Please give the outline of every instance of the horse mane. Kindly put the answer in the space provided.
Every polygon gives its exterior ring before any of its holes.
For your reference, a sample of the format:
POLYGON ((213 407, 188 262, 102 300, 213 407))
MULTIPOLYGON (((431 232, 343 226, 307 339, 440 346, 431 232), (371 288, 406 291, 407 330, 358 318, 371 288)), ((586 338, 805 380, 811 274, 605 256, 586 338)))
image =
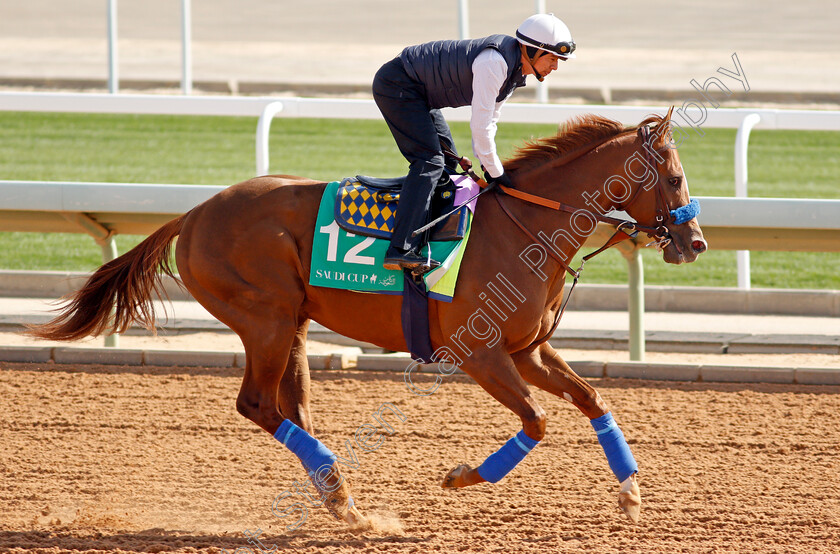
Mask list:
POLYGON ((562 126, 555 136, 537 139, 526 142, 524 146, 518 148, 513 157, 503 163, 506 170, 511 171, 522 170, 553 161, 589 146, 595 146, 621 134, 636 131, 639 127, 653 123, 660 124, 666 118, 656 115, 652 115, 634 127, 626 127, 620 123, 607 118, 592 114, 586 114, 572 119, 562 126))

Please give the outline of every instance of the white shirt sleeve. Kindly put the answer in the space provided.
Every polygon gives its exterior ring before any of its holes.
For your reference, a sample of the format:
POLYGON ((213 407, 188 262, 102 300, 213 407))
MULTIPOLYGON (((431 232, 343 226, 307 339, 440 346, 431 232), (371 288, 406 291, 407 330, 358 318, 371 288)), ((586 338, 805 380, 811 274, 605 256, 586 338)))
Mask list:
POLYGON ((495 102, 506 79, 508 66, 502 55, 495 48, 487 48, 477 56, 472 65, 473 75, 473 96, 471 106, 471 116, 470 125, 473 150, 478 159, 492 177, 499 177, 504 171, 496 151, 495 138, 499 116, 503 102, 495 102))

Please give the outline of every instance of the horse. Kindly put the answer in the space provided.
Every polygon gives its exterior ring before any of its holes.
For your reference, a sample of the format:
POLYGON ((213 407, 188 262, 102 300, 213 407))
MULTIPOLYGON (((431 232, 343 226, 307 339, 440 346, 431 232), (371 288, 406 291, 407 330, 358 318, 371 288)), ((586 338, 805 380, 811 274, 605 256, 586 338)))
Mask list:
MULTIPOLYGON (((430 337, 437 358, 459 368, 521 420, 522 430, 476 468, 462 463, 444 477, 442 487, 459 488, 500 480, 546 435, 546 414, 528 388, 533 385, 571 403, 590 420, 619 483, 619 506, 633 522, 639 519, 641 500, 635 460, 606 403, 592 386, 576 374, 547 341, 558 321, 567 274, 578 275, 568 264, 598 220, 618 225, 615 242, 641 230, 651 236, 668 264, 690 263, 708 247, 696 218, 681 213, 691 206, 688 185, 670 130, 671 108, 665 116, 653 115, 631 128, 592 114, 568 121, 556 136, 528 141, 504 165, 516 186, 479 197, 454 299, 450 302, 428 301, 430 337), (635 221, 613 219, 607 214, 616 209, 629 214, 635 221)), ((333 453, 313 435, 306 342, 310 319, 340 334, 393 351, 408 351, 401 324, 401 298, 391 295, 369 294, 309 285, 315 219, 326 183, 296 176, 260 176, 232 186, 158 229, 133 249, 97 269, 82 288, 67 296, 55 319, 27 331, 43 339, 70 341, 93 335, 124 332, 133 321, 155 330, 153 294, 163 298, 162 275, 176 276, 169 257, 176 238, 175 262, 181 283, 204 308, 240 336, 246 353, 246 367, 235 405, 238 412, 287 446, 301 461, 331 514, 353 527, 365 527, 369 521, 357 507, 333 453)))

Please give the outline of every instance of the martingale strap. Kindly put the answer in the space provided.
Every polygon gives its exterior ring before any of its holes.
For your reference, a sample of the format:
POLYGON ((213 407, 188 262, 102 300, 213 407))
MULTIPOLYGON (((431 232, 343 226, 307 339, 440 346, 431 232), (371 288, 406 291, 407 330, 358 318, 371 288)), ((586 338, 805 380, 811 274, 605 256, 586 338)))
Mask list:
MULTIPOLYGON (((562 267, 573 276, 573 282, 566 298, 556 316, 551 328, 547 333, 533 341, 531 345, 545 343, 553 334, 559 325, 575 287, 578 282, 583 265, 590 259, 618 243, 636 236, 638 231, 628 234, 623 229, 629 223, 619 220, 619 227, 616 231, 601 248, 583 257, 581 267, 574 271, 557 253, 552 245, 547 245, 546 252, 562 267)), ((507 207, 501 200, 501 195, 495 193, 494 197, 505 213, 533 242, 545 244, 545 241, 534 235, 507 207)))
MULTIPOLYGON (((603 246, 583 257, 580 268, 574 270, 560 256, 553 245, 533 234, 508 208, 502 200, 500 194, 494 194, 499 205, 511 221, 535 243, 544 245, 548 254, 568 273, 574 277, 574 281, 569 292, 558 313, 551 329, 547 334, 533 341, 532 345, 543 343, 551 337, 559 324, 581 272, 585 262, 602 252, 623 241, 636 237, 641 230, 653 238, 660 248, 670 241, 669 233, 664 224, 666 214, 677 225, 686 223, 697 216, 700 212, 699 202, 693 198, 689 204, 670 211, 662 195, 661 185, 655 188, 656 201, 657 227, 649 226, 596 213, 588 212, 594 220, 617 227, 616 231, 603 246)), ((496 183, 491 185, 471 170, 471 166, 462 163, 462 168, 482 189, 497 188, 503 193, 526 202, 555 210, 574 214, 582 209, 564 203, 532 194, 496 183)), ((648 124, 642 124, 637 131, 644 146, 643 150, 650 165, 656 166, 651 149, 652 136, 648 124)), ((633 203, 644 188, 640 186, 625 206, 633 203)), ((444 145, 444 151, 456 158, 460 157, 444 145)))
MULTIPOLYGON (((501 199, 501 195, 495 193, 494 197, 499 205, 507 216, 515 223, 520 230, 536 243, 545 243, 542 239, 532 233, 509 209, 501 199)), ((574 271, 556 252, 554 248, 549 247, 546 249, 548 254, 568 272, 575 277, 578 277, 578 272, 574 271)))
MULTIPOLYGON (((617 226, 617 230, 603 246, 583 258, 584 262, 613 246, 625 240, 633 238, 641 231, 648 231, 653 232, 653 228, 638 225, 633 222, 590 213, 594 219, 602 222, 617 226), (629 234, 625 229, 631 230, 629 234)), ((545 241, 532 233, 508 208, 502 200, 500 195, 496 193, 495 198, 506 215, 530 238, 535 242, 545 245, 545 241)), ((556 261, 571 275, 575 278, 579 278, 579 270, 574 270, 557 254, 553 245, 546 245, 548 254, 556 261)), ((541 199, 558 205, 552 209, 569 213, 577 212, 579 209, 562 203, 541 199)), ((509 190, 515 193, 510 195, 519 198, 524 199, 523 195, 534 196, 502 185, 498 185, 507 194, 509 190)), ((539 204, 548 207, 553 207, 543 203, 539 204)))
MULTIPOLYGON (((574 279, 569 292, 548 332, 532 341, 531 346, 541 344, 549 340, 559 325, 580 276, 580 272, 587 261, 600 253, 621 242, 635 237, 640 230, 649 234, 656 233, 656 229, 625 220, 591 213, 592 217, 601 222, 616 226, 617 230, 604 245, 595 251, 583 257, 581 265, 577 270, 572 269, 566 261, 562 259, 556 251, 554 245, 549 245, 542 239, 532 233, 509 209, 501 199, 501 195, 497 193, 494 197, 504 212, 524 234, 536 243, 545 245, 547 253, 574 279)), ((580 209, 563 203, 544 198, 499 184, 494 184, 504 193, 527 202, 559 211, 574 213, 580 209)), ((472 171, 468 171, 471 178, 483 188, 488 187, 488 183, 472 171)))
POLYGON ((611 236, 605 244, 598 249, 583 257, 582 260, 584 263, 598 254, 617 244, 626 240, 634 238, 638 233, 638 231, 628 234, 619 226, 615 233, 611 236))

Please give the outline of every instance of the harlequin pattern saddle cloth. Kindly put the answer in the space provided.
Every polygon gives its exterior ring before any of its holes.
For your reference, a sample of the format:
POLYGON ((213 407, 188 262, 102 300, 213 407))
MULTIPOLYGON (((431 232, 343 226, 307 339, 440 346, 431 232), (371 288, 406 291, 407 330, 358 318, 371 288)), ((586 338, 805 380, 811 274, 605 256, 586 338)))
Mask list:
MULTIPOLYGON (((395 216, 400 197, 400 191, 405 177, 390 179, 378 179, 362 176, 352 178, 346 178, 340 184, 336 198, 335 209, 335 220, 341 228, 360 235, 386 239, 390 239, 394 226, 395 216)), ((432 228, 429 240, 434 241, 460 240, 464 238, 468 220, 468 210, 465 206, 432 228)), ((462 178, 458 178, 460 186, 446 176, 446 180, 437 186, 431 207, 431 220, 454 209, 456 195, 461 198, 457 191, 471 186, 462 178)))

